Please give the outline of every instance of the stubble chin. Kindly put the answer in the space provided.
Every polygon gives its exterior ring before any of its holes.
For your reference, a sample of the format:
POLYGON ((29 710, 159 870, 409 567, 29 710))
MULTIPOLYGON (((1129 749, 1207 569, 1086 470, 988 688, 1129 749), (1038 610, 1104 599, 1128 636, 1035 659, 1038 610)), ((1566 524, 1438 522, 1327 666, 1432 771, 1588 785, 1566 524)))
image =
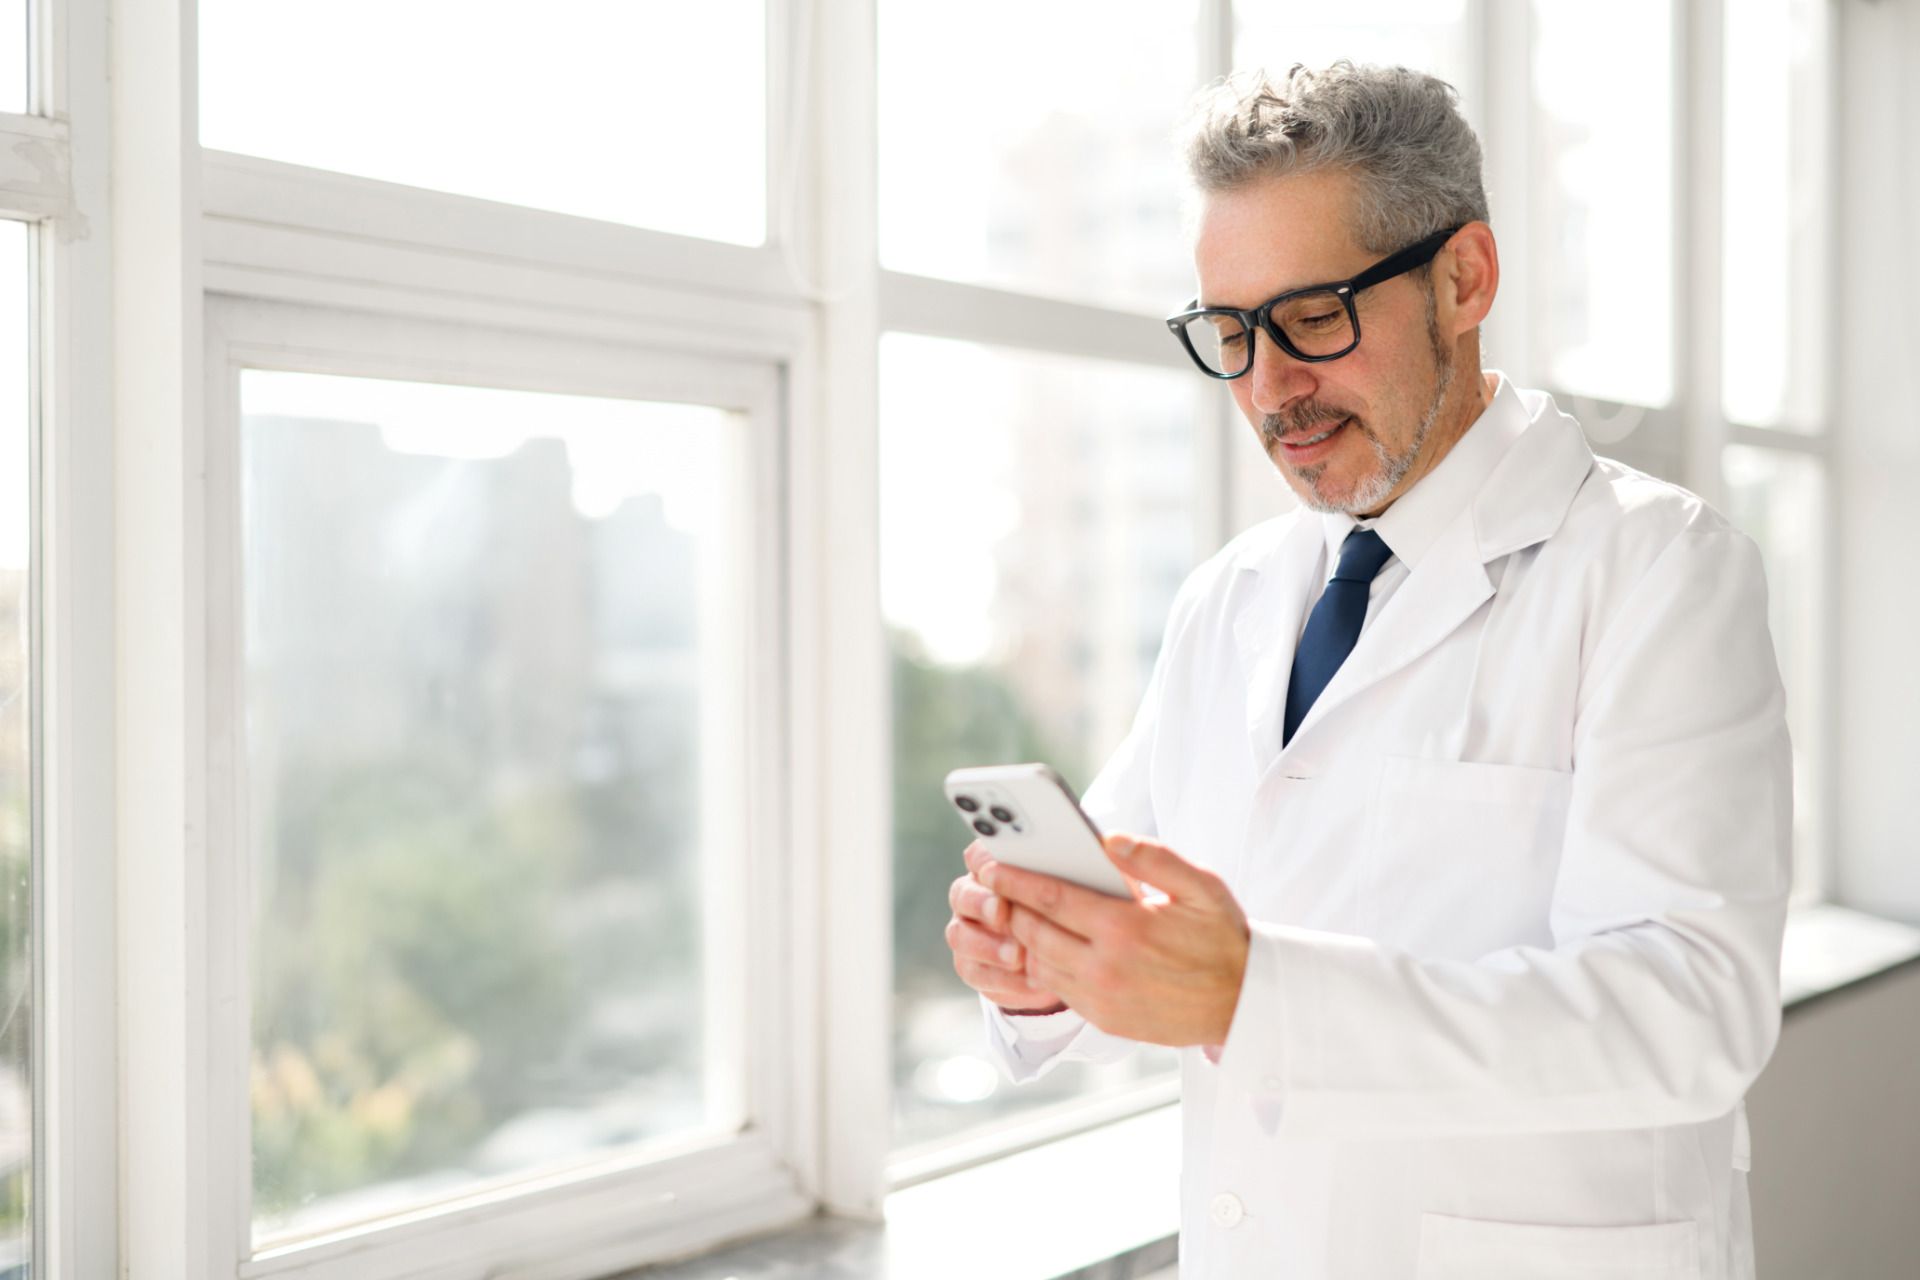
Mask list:
POLYGON ((1316 512, 1356 514, 1379 505, 1405 470, 1388 457, 1375 438, 1355 424, 1355 428, 1369 448, 1370 464, 1363 475, 1339 491, 1331 491, 1328 474, 1332 459, 1301 468, 1292 467, 1279 454, 1280 445, 1272 445, 1270 456, 1277 467, 1289 476, 1289 485, 1305 507, 1316 512))

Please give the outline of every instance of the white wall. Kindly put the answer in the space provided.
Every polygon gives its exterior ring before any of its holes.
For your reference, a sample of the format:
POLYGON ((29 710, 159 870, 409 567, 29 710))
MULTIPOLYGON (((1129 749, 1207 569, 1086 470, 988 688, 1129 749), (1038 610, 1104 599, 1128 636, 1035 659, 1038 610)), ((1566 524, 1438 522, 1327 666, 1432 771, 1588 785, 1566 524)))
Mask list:
POLYGON ((1837 768, 1838 839, 1834 897, 1848 905, 1920 924, 1920 827, 1915 814, 1915 766, 1920 763, 1920 471, 1920 0, 1842 0, 1836 5, 1840 26, 1840 111, 1839 380, 1836 425, 1840 599, 1837 768))
POLYGON ((1908 1280, 1920 1255, 1920 1177, 1914 1167, 1920 1144, 1920 965, 1912 965, 1788 1010, 1777 1051, 1747 1097, 1753 1147, 1750 1176, 1757 1273, 1765 1280, 1908 1280))

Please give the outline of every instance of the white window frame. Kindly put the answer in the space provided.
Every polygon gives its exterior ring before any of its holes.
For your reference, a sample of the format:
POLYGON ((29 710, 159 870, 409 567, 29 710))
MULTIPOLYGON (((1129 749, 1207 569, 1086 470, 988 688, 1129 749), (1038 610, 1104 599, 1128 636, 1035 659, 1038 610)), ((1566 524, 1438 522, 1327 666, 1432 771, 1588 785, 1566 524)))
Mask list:
MULTIPOLYGON (((124 998, 143 1012, 123 1029, 122 1086, 128 1098, 126 1255, 156 1275, 380 1273, 446 1261, 446 1249, 420 1243, 429 1226, 388 1225, 350 1246, 243 1265, 245 1182, 231 1080, 217 1093, 212 1069, 234 1062, 235 936, 207 940, 206 923, 234 918, 217 836, 222 781, 205 767, 220 690, 208 682, 206 604, 221 584, 201 489, 219 395, 202 378, 226 360, 199 347, 240 306, 277 303, 360 312, 363 324, 460 324, 516 330, 518 352, 546 343, 550 389, 590 390, 583 353, 604 345, 688 352, 780 371, 778 416, 786 428, 778 542, 789 644, 784 690, 791 718, 779 769, 789 807, 787 929, 754 928, 757 972, 778 974, 784 1010, 767 1001, 749 1036, 761 1061, 780 1064, 776 1092, 792 1101, 772 1146, 698 1170, 727 1185, 675 1183, 676 1210, 632 1229, 633 1187, 607 1177, 549 1189, 468 1217, 496 1235, 433 1274, 478 1276, 508 1264, 552 1275, 596 1275, 809 1213, 820 1203, 877 1218, 885 1094, 886 854, 872 771, 858 752, 885 732, 884 700, 871 572, 874 477, 859 435, 860 361, 823 362, 837 335, 799 283, 846 254, 831 241, 746 249, 201 151, 195 142, 192 0, 168 0, 128 15, 115 31, 123 91, 114 101, 121 273, 114 306, 123 335, 161 317, 156 344, 119 348, 122 564, 139 545, 155 570, 120 599, 123 757, 166 763, 121 785, 123 900, 144 905, 126 924, 124 998), (504 1238, 524 1229, 526 1216, 568 1228, 519 1238, 545 1241, 539 1261, 504 1238)), ((807 166, 792 166, 808 201, 833 185, 807 166)), ((786 8, 771 5, 774 48, 791 38, 786 8)), ((845 47, 823 38, 822 84, 845 47)), ((804 9, 805 20, 832 26, 843 11, 804 9)), ((810 156, 846 151, 801 136, 810 156)), ((785 151, 774 136, 769 165, 780 172, 785 151)), ((770 81, 785 84, 783 54, 770 81)))
MULTIPOLYGON (((792 1108, 760 1200, 733 1221, 660 1219, 658 1232, 517 1263, 540 1275, 596 1275, 716 1239, 722 1231, 813 1210, 878 1221, 890 1186, 889 704, 878 592, 877 344, 889 329, 1185 370, 1154 316, 882 271, 877 264, 875 0, 768 0, 768 243, 746 249, 198 149, 196 0, 36 0, 39 116, 0 116, 0 166, 0 212, 38 223, 40 570, 43 957, 37 1027, 39 1275, 222 1276, 244 1229, 232 1107, 214 1097, 210 1067, 231 1036, 234 967, 205 938, 219 888, 214 780, 205 767, 220 690, 208 680, 208 605, 218 588, 203 488, 217 342, 234 316, 366 314, 445 336, 456 326, 515 332, 548 349, 696 349, 779 371, 787 744, 778 788, 788 804, 787 1008, 751 1034, 792 1033, 782 1077, 792 1108)), ((1680 6, 1677 248, 1692 306, 1678 313, 1677 399, 1610 452, 1718 500, 1720 449, 1729 440, 1828 456, 1828 440, 1720 423, 1716 317, 1718 231, 1718 0, 1680 6)), ((1525 194, 1526 6, 1469 0, 1483 82, 1475 89, 1509 300, 1525 295, 1525 194)), ((1285 504, 1228 396, 1199 425, 1218 539, 1285 504)), ((613 1222, 634 1211, 628 1183, 596 1180, 499 1206, 489 1221, 613 1222)), ((1199 38, 1205 75, 1230 68, 1231 0, 1202 0, 1199 38)), ((1512 305, 1489 318, 1488 334, 1524 381, 1525 322, 1512 305)), ((1831 749, 1825 759, 1829 858, 1838 832, 1831 749)), ((411 1248, 404 1231, 371 1244, 395 1267, 411 1248)), ((412 1274, 482 1275, 479 1257, 440 1268, 412 1274)), ((1569 404, 1591 428, 1612 409, 1569 404)), ((300 1272, 265 1262, 247 1274, 300 1272)))
POLYGON ((812 1207, 792 1171, 803 1161, 786 1061, 811 1051, 809 1030, 793 1021, 794 996, 815 978, 806 966, 782 963, 795 927, 783 909, 792 896, 781 764, 785 749, 782 536, 784 456, 777 366, 703 355, 210 295, 206 313, 206 611, 208 834, 206 934, 225 945, 209 948, 208 1159, 212 1186, 233 1191, 212 1203, 233 1209, 230 1227, 208 1226, 232 1251, 214 1259, 215 1274, 383 1279, 420 1275, 437 1268, 497 1269, 550 1263, 551 1240, 571 1241, 568 1266, 599 1268, 657 1255, 660 1239, 719 1238, 790 1219, 812 1207), (407 1209, 365 1227, 345 1227, 253 1252, 248 1108, 250 856, 243 837, 248 794, 238 452, 240 377, 248 368, 710 405, 743 413, 749 423, 748 476, 729 478, 748 487, 745 561, 751 566, 748 774, 738 781, 748 814, 746 848, 702 853, 706 992, 687 993, 723 1019, 705 1066, 724 1077, 745 1068, 748 1128, 730 1140, 668 1144, 692 1149, 671 1156, 647 1150, 580 1158, 569 1171, 495 1180, 439 1205, 407 1209))
POLYGON ((0 113, 0 216, 30 224, 32 297, 12 300, 33 308, 29 463, 33 541, 30 575, 30 714, 33 822, 33 1270, 36 1275, 106 1275, 118 1266, 115 945, 114 687, 112 404, 106 297, 111 284, 106 147, 105 0, 29 0, 30 99, 26 114, 0 113))
MULTIPOLYGON (((1676 153, 1689 180, 1675 186, 1681 218, 1675 261, 1682 265, 1677 392, 1685 412, 1685 454, 1679 474, 1685 486, 1724 512, 1726 496, 1723 463, 1728 447, 1737 445, 1804 456, 1818 463, 1823 572, 1815 588, 1829 606, 1819 610, 1817 689, 1802 692, 1807 705, 1818 709, 1815 724, 1795 726, 1795 737, 1813 741, 1814 785, 1822 811, 1813 850, 1795 850, 1796 909, 1827 902, 1834 890, 1839 846, 1838 698, 1839 637, 1836 621, 1840 574, 1838 513, 1842 499, 1834 462, 1838 355, 1837 338, 1829 325, 1826 348, 1817 353, 1820 421, 1812 432, 1737 423, 1726 418, 1722 390, 1723 69, 1725 12, 1730 0, 1694 0, 1676 5, 1676 41, 1682 78, 1676 92, 1681 144, 1676 153)), ((1819 241, 1811 250, 1826 288, 1821 304, 1838 311, 1837 183, 1825 182, 1819 241)), ((1839 53, 1834 16, 1829 8, 1822 21, 1819 84, 1824 101, 1827 164, 1838 155, 1836 91, 1839 53)))

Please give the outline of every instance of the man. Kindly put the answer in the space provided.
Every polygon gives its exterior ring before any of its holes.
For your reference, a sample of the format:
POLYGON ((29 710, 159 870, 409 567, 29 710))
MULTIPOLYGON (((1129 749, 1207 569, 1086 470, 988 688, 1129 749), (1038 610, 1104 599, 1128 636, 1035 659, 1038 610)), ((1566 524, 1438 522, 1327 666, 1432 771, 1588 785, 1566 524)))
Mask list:
POLYGON ((1199 300, 1169 322, 1200 370, 1223 380, 1301 506, 1236 538, 1193 573, 1175 598, 1160 654, 1132 730, 1084 796, 1118 867, 1164 893, 1120 901, 968 853, 948 931, 958 974, 982 994, 992 1048, 1015 1082, 1069 1059, 1112 1059, 1139 1041, 1183 1047, 1182 1278, 1323 1277, 1751 1277, 1744 1096, 1779 1035, 1778 965, 1790 873, 1790 750, 1757 547, 1693 494, 1591 452, 1578 426, 1547 398, 1480 367, 1478 332, 1500 279, 1473 136, 1443 82, 1413 72, 1341 65, 1271 81, 1231 81, 1202 100, 1187 153, 1199 195, 1195 242, 1199 300))

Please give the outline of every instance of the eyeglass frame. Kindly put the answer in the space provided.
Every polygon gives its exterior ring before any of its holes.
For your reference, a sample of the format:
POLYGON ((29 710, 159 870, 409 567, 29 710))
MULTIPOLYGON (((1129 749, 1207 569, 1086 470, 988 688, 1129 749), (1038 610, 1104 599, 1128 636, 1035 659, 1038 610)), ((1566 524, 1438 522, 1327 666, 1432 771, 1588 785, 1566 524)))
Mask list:
POLYGON ((1397 251, 1350 278, 1286 291, 1249 310, 1218 307, 1199 307, 1197 297, 1188 309, 1166 318, 1166 323, 1200 371, 1217 380, 1234 380, 1252 370, 1255 343, 1249 341, 1244 366, 1235 372, 1214 372, 1198 354, 1186 329, 1193 320, 1210 315, 1230 315, 1239 319, 1247 333, 1266 332, 1279 348, 1299 361, 1319 363, 1344 357, 1360 345, 1361 331, 1354 299, 1356 293, 1425 265, 1467 224, 1460 224, 1435 233, 1397 251), (1302 353, 1271 319, 1274 306, 1305 294, 1328 292, 1335 294, 1345 306, 1354 340, 1338 352, 1318 356, 1302 353))

